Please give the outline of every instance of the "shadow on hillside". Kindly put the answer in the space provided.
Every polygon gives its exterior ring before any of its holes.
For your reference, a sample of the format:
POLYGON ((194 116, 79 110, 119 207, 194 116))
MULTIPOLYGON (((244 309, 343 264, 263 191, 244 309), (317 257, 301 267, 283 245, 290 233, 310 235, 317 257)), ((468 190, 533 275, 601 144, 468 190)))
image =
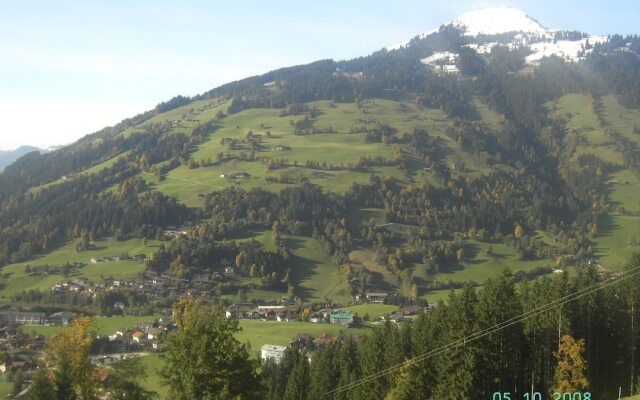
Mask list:
POLYGON ((610 215, 606 215, 599 220, 598 229, 598 236, 607 236, 613 234, 614 231, 620 228, 620 226, 614 222, 614 218, 610 215))
POLYGON ((297 250, 303 248, 305 245, 305 240, 299 238, 293 237, 287 237, 283 239, 288 248, 292 250, 297 250))

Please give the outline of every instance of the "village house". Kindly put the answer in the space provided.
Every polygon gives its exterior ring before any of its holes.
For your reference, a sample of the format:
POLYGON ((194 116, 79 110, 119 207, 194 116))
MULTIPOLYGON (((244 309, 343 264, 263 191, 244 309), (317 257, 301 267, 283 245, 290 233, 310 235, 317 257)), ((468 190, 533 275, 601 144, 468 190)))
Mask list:
POLYGON ((0 325, 40 325, 45 323, 46 317, 45 313, 33 312, 7 311, 2 311, 0 314, 0 325))
POLYGON ((299 319, 296 313, 290 313, 286 311, 282 311, 284 312, 278 312, 276 316, 276 320, 279 322, 292 322, 300 320, 299 319))
POLYGON ((144 342, 146 336, 143 332, 137 331, 132 334, 132 340, 137 343, 140 344, 144 342))
POLYGON ((417 305, 410 305, 403 308, 402 311, 405 316, 416 315, 421 314, 425 312, 425 307, 424 307, 417 305))
POLYGON ((164 331, 160 328, 151 328, 147 330, 147 338, 149 341, 153 341, 158 339, 158 336, 164 331))
POLYGON ((280 363, 280 361, 284 358, 284 354, 287 348, 284 346, 280 346, 274 345, 266 344, 261 347, 261 358, 265 361, 269 359, 273 359, 276 363, 280 363))
POLYGON ((388 296, 388 294, 387 293, 379 292, 372 292, 367 294, 366 298, 368 303, 376 303, 380 304, 384 303, 384 302, 388 296))
POLYGON ((341 311, 339 312, 331 313, 329 316, 330 320, 330 323, 335 324, 341 325, 347 327, 348 327, 353 324, 353 314, 347 312, 343 312, 341 311))
POLYGON ((311 314, 313 315, 309 316, 309 322, 312 323, 324 323, 326 322, 325 317, 320 314, 311 314))
POLYGON ((77 314, 71 312, 65 311, 61 311, 63 312, 58 312, 50 315, 47 319, 48 323, 52 325, 67 326, 76 318, 77 314))

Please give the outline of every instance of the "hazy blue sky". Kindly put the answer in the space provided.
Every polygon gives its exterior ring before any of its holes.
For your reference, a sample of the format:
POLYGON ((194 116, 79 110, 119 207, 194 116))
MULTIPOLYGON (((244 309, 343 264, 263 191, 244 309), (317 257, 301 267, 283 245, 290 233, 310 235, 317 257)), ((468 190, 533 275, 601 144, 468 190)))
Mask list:
POLYGON ((25 144, 44 146, 68 143, 86 134, 153 107, 157 103, 179 94, 194 95, 229 81, 265 72, 275 68, 327 58, 344 59, 367 54, 386 46, 397 44, 449 21, 465 11, 489 6, 506 5, 520 8, 547 27, 574 29, 596 34, 619 33, 640 33, 640 0, 600 1, 516 0, 500 2, 464 0, 434 1, 335 1, 225 1, 221 6, 212 1, 53 1, 0 0, 0 149, 9 149, 25 144))

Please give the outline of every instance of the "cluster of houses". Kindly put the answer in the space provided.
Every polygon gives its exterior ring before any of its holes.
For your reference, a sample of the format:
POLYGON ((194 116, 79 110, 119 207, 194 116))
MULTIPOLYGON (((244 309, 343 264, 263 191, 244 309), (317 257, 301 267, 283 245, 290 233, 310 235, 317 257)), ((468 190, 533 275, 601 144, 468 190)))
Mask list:
POLYGON ((178 278, 168 273, 159 274, 153 271, 146 271, 140 277, 128 279, 116 279, 108 278, 96 283, 83 278, 64 281, 51 287, 52 292, 73 292, 93 297, 102 292, 107 292, 122 288, 128 288, 136 290, 140 294, 145 296, 150 300, 163 301, 172 298, 185 296, 198 297, 209 297, 217 284, 234 278, 236 274, 231 262, 225 261, 227 266, 218 271, 211 274, 207 273, 196 274, 189 278, 178 278))
MULTIPOLYGON (((315 338, 308 334, 297 334, 291 341, 288 346, 284 346, 271 344, 266 344, 262 346, 260 356, 264 361, 271 359, 278 364, 284 358, 286 350, 290 347, 301 349, 305 349, 311 352, 314 350, 322 348, 334 341, 334 338, 328 333, 322 333, 315 338)), ((323 310, 310 316, 308 322, 338 324, 347 327, 354 323, 354 314, 341 310, 323 310)), ((429 307, 417 305, 409 305, 396 312, 380 316, 380 322, 389 322, 398 324, 410 321, 411 317, 430 311, 429 307)), ((364 339, 364 335, 359 334, 350 335, 357 344, 361 344, 364 339)))
MULTIPOLYGON (((302 310, 299 306, 291 305, 260 305, 256 306, 250 302, 246 304, 235 304, 226 308, 225 311, 227 318, 250 319, 258 319, 268 321, 289 322, 302 321, 302 310)), ((306 318, 309 323, 329 323, 341 325, 347 327, 351 326, 354 322, 354 314, 340 310, 334 309, 325 309, 309 314, 306 318)), ((285 303, 291 300, 283 300, 285 303)))
MULTIPOLYGON (((64 312, 52 314, 46 318, 43 313, 32 313, 12 311, 1 311, 0 316, 0 348, 4 351, 4 356, 0 361, 0 379, 8 379, 20 370, 27 382, 32 378, 41 362, 42 353, 46 345, 46 338, 41 335, 28 335, 21 333, 17 326, 31 324, 36 325, 46 323, 61 325, 68 324, 76 315, 64 312)), ((131 328, 117 330, 114 334, 107 337, 97 337, 97 343, 101 340, 110 344, 105 347, 98 347, 99 354, 95 354, 90 357, 91 362, 96 367, 103 392, 108 393, 114 372, 109 366, 126 358, 142 356, 147 353, 160 351, 157 339, 162 335, 177 329, 172 319, 170 310, 165 310, 163 316, 153 322, 142 322, 131 328)), ((22 391, 12 399, 29 399, 29 387, 25 384, 22 391)))
MULTIPOLYGON (((119 256, 107 256, 105 257, 95 257, 90 259, 90 262, 93 264, 108 262, 118 262, 122 260, 123 260, 123 258, 119 256)), ((143 262, 148 260, 147 256, 143 254, 137 254, 139 255, 130 256, 130 257, 126 259, 129 260, 137 262, 143 262)))
MULTIPOLYGON (((161 336, 170 332, 177 330, 177 326, 169 313, 165 313, 163 316, 152 322, 142 322, 131 328, 117 330, 113 334, 108 336, 109 344, 112 353, 151 352, 157 352, 161 351, 159 341, 161 336)), ((107 364, 117 361, 111 356, 101 356, 97 360, 103 364, 107 364)))
POLYGON ((5 379, 19 370, 24 373, 28 373, 35 370, 39 361, 40 353, 45 347, 46 342, 44 336, 28 336, 17 332, 16 328, 6 326, 0 329, 0 346, 4 352, 4 358, 0 360, 0 374, 1 378, 5 379))
MULTIPOLYGON (((271 359, 277 363, 281 362, 285 355, 285 353, 288 348, 304 349, 311 353, 315 350, 323 348, 333 342, 335 339, 331 334, 324 332, 314 338, 310 334, 304 333, 300 333, 293 337, 288 346, 275 345, 271 344, 266 344, 262 346, 260 354, 261 359, 265 361, 271 359)), ((365 335, 359 334, 350 335, 357 345, 362 343, 365 335)))

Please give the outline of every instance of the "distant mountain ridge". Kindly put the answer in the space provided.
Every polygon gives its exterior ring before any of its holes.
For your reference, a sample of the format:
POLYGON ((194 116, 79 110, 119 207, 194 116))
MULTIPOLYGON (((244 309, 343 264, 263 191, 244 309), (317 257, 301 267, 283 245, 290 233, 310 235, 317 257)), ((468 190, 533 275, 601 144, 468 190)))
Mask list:
POLYGON ((43 150, 36 147, 30 146, 21 146, 16 149, 11 151, 4 151, 0 150, 0 172, 4 170, 5 167, 9 165, 22 156, 31 152, 37 151, 41 151, 43 150))

